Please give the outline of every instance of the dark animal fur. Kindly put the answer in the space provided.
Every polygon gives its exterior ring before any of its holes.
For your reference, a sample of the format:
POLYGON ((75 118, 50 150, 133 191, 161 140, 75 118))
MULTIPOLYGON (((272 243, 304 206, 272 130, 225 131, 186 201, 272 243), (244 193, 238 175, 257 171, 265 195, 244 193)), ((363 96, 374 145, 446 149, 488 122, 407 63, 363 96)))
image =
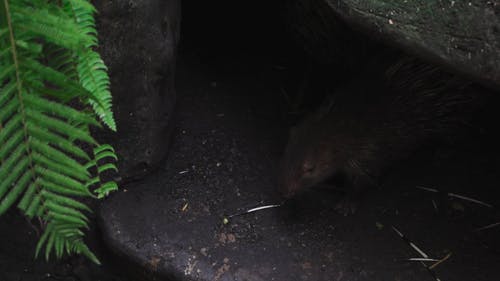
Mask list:
POLYGON ((435 137, 446 137, 465 124, 468 114, 476 110, 479 104, 478 93, 476 87, 454 76, 410 58, 406 58, 381 69, 376 62, 369 66, 354 80, 338 90, 317 112, 306 118, 296 127, 292 129, 283 159, 281 179, 282 190, 285 196, 289 197, 337 176, 343 177, 347 189, 355 193, 370 185, 376 183, 384 171, 398 160, 407 156, 426 141, 435 137))

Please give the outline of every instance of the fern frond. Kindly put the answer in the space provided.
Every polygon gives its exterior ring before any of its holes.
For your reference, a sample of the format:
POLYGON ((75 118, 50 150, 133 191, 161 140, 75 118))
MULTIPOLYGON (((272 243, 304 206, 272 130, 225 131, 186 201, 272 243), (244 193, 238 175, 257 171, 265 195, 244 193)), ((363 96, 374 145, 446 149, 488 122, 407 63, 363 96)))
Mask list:
POLYGON ((23 31, 27 31, 35 36, 43 38, 49 42, 66 48, 72 50, 81 50, 90 43, 88 37, 79 32, 79 27, 69 17, 64 17, 64 13, 61 12, 56 14, 52 13, 48 10, 32 8, 31 7, 15 5, 16 1, 12 1, 12 20, 16 23, 16 27, 23 31))
POLYGON ((42 187, 42 189, 50 191, 58 194, 72 196, 83 197, 90 196, 88 190, 75 189, 69 188, 66 186, 55 183, 49 180, 41 179, 40 179, 38 183, 38 186, 42 187))
POLYGON ((28 186, 31 179, 31 174, 28 172, 22 175, 19 179, 18 179, 16 184, 8 194, 4 197, 0 203, 0 213, 2 213, 13 205, 18 199, 28 186))
POLYGON ((20 202, 18 204, 18 208, 24 211, 25 211, 28 209, 28 205, 32 202, 37 189, 38 182, 36 181, 30 184, 30 185, 22 197, 20 202))
MULTIPOLYGON (((108 162, 104 161, 105 159, 110 158, 117 162, 117 157, 114 151, 113 147, 108 144, 104 144, 99 146, 94 149, 94 158, 85 165, 89 169, 95 167, 97 168, 98 176, 91 179, 87 182, 87 188, 101 182, 100 178, 99 176, 107 171, 116 171, 118 170, 115 164, 108 162), (101 162, 104 162, 104 164, 100 165, 101 162)), ((97 194, 97 198, 100 199, 106 197, 109 193, 118 189, 118 185, 112 181, 108 181, 100 186, 100 187, 95 189, 93 193, 97 194)))
MULTIPOLYGON (((28 218, 39 217, 46 227, 36 247, 36 256, 43 249, 47 259, 52 252, 59 258, 65 253, 81 253, 98 264, 97 258, 83 242, 83 229, 88 227, 88 220, 85 214, 91 211, 86 205, 78 201, 78 197, 95 197, 89 189, 91 185, 100 183, 99 177, 93 176, 89 169, 95 167, 97 173, 117 169, 113 163, 96 164, 104 158, 116 158, 111 147, 101 148, 90 134, 89 126, 101 126, 95 119, 96 114, 110 128, 115 129, 111 109, 111 97, 109 91, 109 79, 100 56, 91 49, 97 42, 93 15, 96 11, 91 4, 83 0, 43 1, 13 0, 0 0, 0 216, 15 204, 28 218), (76 110, 68 104, 76 101, 83 101, 93 107, 95 115, 85 110, 76 110), (79 146, 84 143, 101 151, 92 157, 79 146), (68 13, 68 7, 78 8, 68 13)), ((101 185, 102 193, 96 192, 99 198, 116 188, 114 181, 101 185)))
POLYGON ((109 88, 110 84, 106 66, 100 55, 90 48, 97 45, 97 32, 95 26, 94 15, 96 11, 94 7, 87 1, 83 0, 68 0, 64 8, 67 14, 71 16, 74 20, 79 29, 79 32, 86 35, 88 44, 85 50, 78 54, 77 69, 79 80, 85 89, 93 93, 93 97, 87 100, 95 112, 100 118, 111 130, 116 131, 116 124, 112 112, 112 98, 109 88))
POLYGON ((109 195, 108 194, 114 191, 118 190, 118 185, 114 182, 110 181, 103 184, 98 188, 94 191, 97 195, 97 198, 100 199, 105 197, 109 195))
POLYGON ((11 169, 9 174, 5 177, 4 177, 2 182, 0 184, 0 198, 2 198, 5 194, 9 194, 9 192, 13 192, 14 188, 19 184, 18 179, 23 173, 25 171, 26 171, 30 163, 28 159, 29 158, 24 158, 19 162, 11 169))
MULTIPOLYGON (((65 89, 67 97, 65 100, 78 96, 84 98, 93 99, 92 93, 81 87, 81 86, 78 82, 73 80, 69 77, 58 71, 49 67, 44 66, 39 62, 34 60, 24 59, 24 65, 27 69, 37 74, 38 78, 48 82, 53 85, 60 89, 65 89)), ((30 80, 32 81, 26 81, 32 83, 37 81, 30 80)), ((30 84, 29 86, 34 85, 30 84)))
POLYGON ((29 123, 36 124, 52 130, 64 135, 92 144, 96 144, 96 142, 87 132, 58 119, 44 114, 40 111, 29 108, 25 113, 29 123))
POLYGON ((63 9, 75 22, 79 26, 80 32, 88 36, 88 41, 90 44, 86 46, 87 48, 97 46, 97 32, 94 17, 93 15, 97 12, 94 6, 89 2, 85 0, 69 0, 64 3, 63 9))
POLYGON ((84 181, 84 182, 88 180, 90 176, 88 172, 83 166, 77 167, 70 167, 62 164, 41 154, 37 153, 33 153, 32 156, 33 160, 38 163, 45 168, 49 170, 54 171, 60 174, 80 181, 84 181))
MULTIPOLYGON (((45 155, 49 156, 54 159, 66 165, 74 166, 75 161, 71 158, 66 158, 64 152, 65 152, 74 156, 77 158, 82 158, 86 160, 90 160, 89 156, 79 147, 72 142, 65 138, 61 136, 48 131, 48 130, 40 128, 31 124, 27 124, 26 128, 31 136, 32 135, 34 138, 42 140, 44 142, 39 143, 38 149, 43 151, 45 155), (50 142, 52 146, 45 145, 50 142), (66 161, 63 159, 68 159, 66 161)), ((33 146, 38 144, 32 143, 33 146)))
POLYGON ((60 72, 73 81, 78 81, 78 74, 76 70, 76 64, 75 55, 72 51, 58 46, 53 44, 47 44, 44 49, 44 55, 47 62, 47 66, 52 69, 56 70, 60 72))
POLYGON ((44 190, 41 195, 48 199, 59 204, 69 207, 74 207, 72 208, 78 209, 89 212, 92 212, 90 208, 89 208, 84 204, 80 203, 80 202, 70 198, 63 196, 44 190))
POLYGON ((107 126, 114 131, 116 131, 116 124, 112 112, 112 105, 111 94, 109 90, 109 84, 110 86, 109 78, 106 71, 107 69, 99 54, 93 51, 88 51, 80 55, 77 67, 81 83, 83 87, 94 94, 95 99, 89 99, 88 101, 91 105, 96 113, 107 126))

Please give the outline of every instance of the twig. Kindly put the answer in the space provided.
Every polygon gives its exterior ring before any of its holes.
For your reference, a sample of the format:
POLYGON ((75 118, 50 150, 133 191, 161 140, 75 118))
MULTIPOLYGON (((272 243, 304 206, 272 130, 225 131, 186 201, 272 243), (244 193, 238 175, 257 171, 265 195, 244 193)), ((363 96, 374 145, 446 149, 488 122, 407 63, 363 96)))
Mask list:
POLYGON ((445 261, 451 257, 452 253, 451 252, 449 253, 442 259, 434 263, 433 265, 429 266, 429 270, 430 268, 431 270, 438 266, 440 264, 445 261))
MULTIPOLYGON (((493 208, 493 206, 492 205, 476 199, 461 195, 454 193, 446 193, 447 196, 456 198, 460 199, 474 203, 485 206, 486 207, 493 208)), ((416 186, 417 189, 419 189, 435 193, 439 193, 440 191, 436 189, 432 188, 425 187, 421 186, 416 186)))
POLYGON ((235 214, 228 216, 228 218, 233 218, 231 217, 237 216, 254 212, 265 209, 273 208, 282 206, 280 205, 282 204, 274 204, 272 205, 267 205, 253 208, 243 212, 235 214))
MULTIPOLYGON (((402 233, 396 228, 393 226, 392 225, 392 229, 409 245, 416 251, 425 259, 429 259, 428 255, 419 248, 412 242, 402 233)), ((421 264, 425 267, 429 274, 433 277, 435 281, 441 281, 437 276, 435 272, 428 266, 426 265, 424 261, 420 261, 421 264)))
POLYGON ((436 262, 441 260, 430 258, 411 258, 407 260, 409 261, 424 262, 436 262))
POLYGON ((432 200, 432 203, 436 213, 439 213, 439 210, 437 205, 435 201, 436 200, 432 200))
POLYGON ((500 222, 495 223, 491 224, 490 224, 483 227, 478 228, 474 230, 474 231, 478 232, 484 230, 496 227, 496 226, 500 226, 500 222))
POLYGON ((475 199, 468 197, 452 193, 448 193, 449 196, 452 197, 453 197, 467 201, 468 201, 491 208, 493 208, 493 206, 492 205, 475 199))
POLYGON ((246 211, 234 214, 228 216, 223 218, 223 224, 225 225, 229 223, 229 219, 233 217, 242 215, 258 211, 266 209, 278 207, 282 206, 282 204, 275 204, 271 205, 267 205, 253 208, 246 211))
POLYGON ((429 258, 429 256, 419 248, 405 236, 396 228, 393 225, 392 228, 407 244, 408 244, 417 252, 421 255, 421 257, 425 258, 429 258))

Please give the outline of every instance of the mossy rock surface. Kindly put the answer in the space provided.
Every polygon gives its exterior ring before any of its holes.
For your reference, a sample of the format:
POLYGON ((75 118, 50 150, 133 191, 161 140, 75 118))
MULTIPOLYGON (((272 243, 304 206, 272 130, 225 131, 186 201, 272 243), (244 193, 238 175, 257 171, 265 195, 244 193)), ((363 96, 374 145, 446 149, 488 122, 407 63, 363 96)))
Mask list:
POLYGON ((473 0, 469 1, 413 0, 324 0, 334 12, 338 16, 349 24, 365 33, 401 48, 420 57, 444 66, 466 75, 482 83, 496 88, 500 88, 500 3, 496 1, 473 0))

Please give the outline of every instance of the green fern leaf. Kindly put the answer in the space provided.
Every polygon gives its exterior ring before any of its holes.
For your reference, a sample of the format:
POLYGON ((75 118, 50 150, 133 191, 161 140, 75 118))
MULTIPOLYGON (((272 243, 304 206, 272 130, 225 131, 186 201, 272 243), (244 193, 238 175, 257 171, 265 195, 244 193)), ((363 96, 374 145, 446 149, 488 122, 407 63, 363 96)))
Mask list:
POLYGON ((42 178, 64 187, 69 190, 81 191, 81 192, 86 194, 91 197, 91 194, 84 185, 80 182, 69 177, 65 176, 53 171, 47 169, 40 166, 35 166, 35 170, 40 176, 42 178))
POLYGON ((13 95, 15 94, 16 84, 12 82, 8 82, 7 85, 3 86, 3 87, 0 91, 0 106, 4 106, 5 103, 12 98, 13 95))
POLYGON ((65 75, 69 79, 74 81, 78 81, 78 74, 76 71, 75 54, 70 50, 51 44, 47 44, 44 49, 45 60, 47 61, 46 66, 59 72, 65 75))
POLYGON ((33 161, 38 163, 45 168, 66 176, 73 178, 80 181, 87 181, 89 178, 89 172, 82 166, 75 168, 66 166, 61 164, 38 153, 33 153, 32 155, 33 161))
POLYGON ((48 157, 61 164, 66 165, 71 168, 74 169, 79 169, 82 165, 76 161, 72 158, 71 157, 67 157, 67 155, 47 144, 37 139, 33 138, 29 142, 31 146, 32 150, 47 156, 48 157))
POLYGON ((28 158, 24 158, 18 163, 17 164, 3 180, 0 184, 0 198, 1 198, 9 191, 12 186, 15 186, 16 182, 16 181, 21 174, 28 168, 29 164, 29 160, 28 158))
POLYGON ((31 201, 32 201, 36 191, 37 191, 37 187, 38 183, 37 182, 33 182, 28 188, 26 192, 24 194, 21 200, 17 206, 20 209, 26 212, 31 201))
POLYGON ((69 0, 65 8, 66 13, 71 16, 82 34, 86 35, 88 44, 86 49, 78 55, 77 71, 79 75, 79 79, 84 88, 93 93, 93 97, 87 100, 101 120, 112 130, 116 132, 116 124, 112 112, 111 94, 109 90, 109 78, 106 72, 107 68, 104 63, 99 54, 89 48, 97 45, 97 32, 95 28, 95 23, 93 15, 96 11, 94 7, 87 1, 79 0, 69 0))
POLYGON ((116 161, 118 160, 118 159, 115 153, 111 151, 105 151, 100 153, 95 156, 97 161, 103 160, 103 159, 107 158, 111 158, 116 161))
POLYGON ((84 220, 80 218, 66 214, 67 213, 62 213, 51 211, 49 209, 47 216, 48 219, 52 219, 59 222, 63 223, 67 223, 76 225, 80 227, 88 229, 88 223, 84 220))
POLYGON ((25 172, 23 176, 22 176, 18 179, 16 184, 10 191, 3 199, 0 203, 0 215, 4 213, 5 211, 11 207, 24 191, 27 187, 30 181, 32 176, 30 172, 25 172))
POLYGON ((18 100, 13 98, 12 100, 8 101, 8 102, 4 107, 3 105, 2 110, 0 113, 0 122, 4 123, 18 111, 19 109, 20 104, 19 104, 18 100))
POLYGON ((73 189, 63 185, 59 185, 59 184, 46 179, 42 179, 40 180, 39 181, 39 185, 45 190, 47 190, 56 193, 69 196, 89 196, 88 190, 73 189))
POLYGON ((0 143, 2 143, 15 132, 19 131, 20 128, 22 124, 22 117, 19 115, 14 115, 9 121, 0 131, 0 143))
POLYGON ((54 214, 58 214, 66 216, 68 218, 72 218, 71 220, 77 221, 80 223, 84 222, 85 223, 89 222, 88 221, 88 220, 85 215, 84 215, 79 211, 76 210, 72 208, 61 205, 55 203, 51 200, 47 198, 43 198, 46 200, 44 204, 44 207, 48 209, 50 215, 50 212, 53 212, 54 214))
POLYGON ((27 7, 22 7, 13 5, 13 19, 18 21, 17 27, 22 30, 27 31, 52 43, 72 50, 77 50, 81 49, 89 43, 87 37, 79 33, 79 29, 73 21, 67 18, 62 17, 62 13, 55 14, 43 9, 35 9, 27 7))
POLYGON ((47 116, 38 111, 30 109, 26 109, 25 112, 26 116, 30 119, 29 122, 43 126, 58 133, 86 142, 92 144, 98 143, 85 131, 70 125, 66 122, 64 122, 58 119, 47 116))
POLYGON ((58 71, 49 67, 47 67, 38 62, 34 60, 24 59, 23 62, 23 66, 28 70, 35 72, 40 78, 49 82, 59 88, 66 89, 68 97, 72 97, 77 96, 84 98, 94 98, 91 93, 84 89, 78 82, 71 79, 72 78, 65 75, 65 74, 58 71))
POLYGON ((81 254, 85 256, 90 260, 99 265, 101 264, 99 260, 98 259, 83 242, 83 241, 80 240, 75 242, 73 247, 76 252, 81 254))
MULTIPOLYGON (((111 109, 111 94, 109 91, 109 78, 106 72, 107 69, 99 54, 88 49, 79 54, 78 64, 77 68, 80 82, 92 95, 85 100, 91 105, 96 113, 105 124, 113 130, 116 130, 116 126, 111 109)), ((87 41, 92 43, 86 45, 89 47, 97 45, 97 40, 94 20, 92 15, 95 11, 92 5, 86 1, 68 1, 66 7, 67 13, 73 16, 77 24, 81 34, 87 35, 87 41)), ((55 61, 54 68, 62 71, 66 74, 70 73, 72 77, 75 72, 72 53, 59 50, 59 56, 48 56, 55 61)))
POLYGON ((39 195, 35 195, 32 199, 27 208, 26 209, 25 214, 28 218, 32 219, 39 211, 41 203, 41 196, 39 195))
POLYGON ((88 101, 92 106, 95 112, 108 127, 114 131, 116 131, 116 126, 111 109, 112 106, 111 101, 111 94, 109 90, 109 78, 106 72, 107 69, 99 55, 92 51, 88 51, 85 53, 81 54, 77 67, 80 79, 80 82, 84 88, 93 93, 94 99, 89 99, 88 101))
POLYGON ((55 238, 56 238, 56 233, 58 232, 52 231, 48 233, 48 240, 45 246, 46 246, 45 253, 45 259, 48 261, 51 253, 55 238))
POLYGON ((97 195, 98 199, 100 199, 106 197, 111 192, 118 190, 118 185, 114 182, 110 181, 105 183, 100 187, 94 191, 97 195))
POLYGON ((41 248, 45 243, 50 234, 53 232, 54 225, 55 224, 51 223, 46 226, 45 230, 39 240, 36 246, 35 251, 35 257, 37 257, 39 255, 41 248))
POLYGON ((2 164, 2 169, 0 169, 0 178, 4 179, 5 178, 6 178, 13 168, 13 167, 21 161, 21 158, 25 157, 24 152, 25 154, 26 148, 24 145, 19 145, 9 156, 2 164))
POLYGON ((8 153, 14 150, 22 141, 24 136, 23 131, 19 130, 18 130, 4 142, 0 148, 0 159, 4 159, 8 153))
POLYGON ((118 172, 118 169, 114 163, 106 163, 106 164, 99 166, 98 167, 98 173, 100 174, 106 171, 110 170, 114 170, 114 171, 118 172))
POLYGON ((43 151, 45 155, 46 155, 64 164, 68 164, 72 166, 76 167, 80 164, 71 158, 66 157, 67 155, 57 150, 59 149, 78 158, 82 158, 86 160, 90 160, 89 156, 79 147, 72 142, 65 138, 59 135, 53 133, 45 129, 40 128, 31 124, 27 124, 26 128, 29 134, 42 142, 31 142, 36 146, 38 143, 37 150, 39 151, 43 151), (50 143, 52 146, 47 145, 46 143, 50 143))
POLYGON ((15 67, 12 65, 6 67, 0 71, 0 78, 2 81, 12 74, 15 70, 15 67))
MULTIPOLYGON (((111 98, 106 68, 99 55, 90 49, 98 44, 93 15, 96 9, 86 0, 40 1, 16 0, 0 0, 0 211, 0 215, 15 204, 28 218, 39 217, 46 227, 36 247, 36 256, 44 249, 47 260, 53 252, 58 259, 65 253, 80 253, 99 264, 97 259, 84 243, 81 229, 88 228, 88 220, 85 214, 91 211, 86 205, 78 201, 78 197, 94 197, 89 187, 100 182, 98 176, 92 176, 88 168, 96 166, 93 171, 101 172, 117 168, 110 162, 96 167, 97 161, 117 159, 112 148, 106 148, 92 158, 78 145, 83 142, 91 148, 100 147, 90 134, 90 126, 100 126, 97 117, 110 128, 115 129, 111 108, 111 98), (93 115, 87 110, 77 110, 72 107, 75 103, 83 101, 83 106, 94 109, 93 115)), ((112 190, 113 182, 102 185, 108 193, 112 190)))
POLYGON ((51 115, 66 119, 70 121, 77 121, 86 123, 92 125, 98 126, 97 121, 87 114, 64 105, 38 97, 34 95, 27 94, 22 97, 26 106, 30 106, 37 109, 39 111, 45 113, 50 113, 51 115))
POLYGON ((85 204, 81 203, 78 201, 65 196, 62 196, 45 190, 41 193, 43 197, 62 205, 63 205, 86 211, 90 213, 92 212, 90 208, 88 208, 85 204))

